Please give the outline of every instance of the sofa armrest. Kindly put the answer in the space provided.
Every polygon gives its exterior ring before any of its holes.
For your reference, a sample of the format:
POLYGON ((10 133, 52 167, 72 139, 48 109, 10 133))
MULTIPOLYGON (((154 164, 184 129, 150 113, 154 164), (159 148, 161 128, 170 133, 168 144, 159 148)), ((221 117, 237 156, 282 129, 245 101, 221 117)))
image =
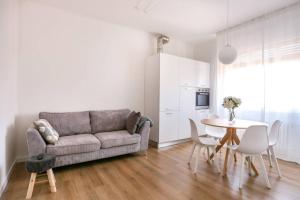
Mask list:
POLYGON ((27 131, 26 137, 27 141, 28 150, 29 156, 32 156, 47 152, 46 151, 46 144, 44 140, 38 131, 34 128, 29 128, 27 131))
POLYGON ((149 138, 150 130, 150 122, 148 121, 146 121, 141 129, 139 133, 141 135, 141 139, 140 150, 143 151, 148 149, 149 138))

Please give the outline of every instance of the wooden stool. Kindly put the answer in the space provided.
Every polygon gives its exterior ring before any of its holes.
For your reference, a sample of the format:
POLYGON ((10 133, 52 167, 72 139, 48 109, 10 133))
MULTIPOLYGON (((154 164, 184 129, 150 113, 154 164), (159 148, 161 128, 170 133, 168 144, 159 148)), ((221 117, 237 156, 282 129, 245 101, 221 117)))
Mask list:
POLYGON ((27 192, 26 199, 30 199, 32 196, 33 191, 35 183, 49 182, 51 192, 56 192, 56 186, 55 184, 56 182, 52 168, 55 164, 55 157, 54 155, 44 154, 39 154, 41 155, 31 157, 27 162, 26 165, 28 171, 31 172, 31 176, 27 192), (47 175, 48 179, 36 181, 36 178, 47 175), (42 173, 45 172, 47 173, 42 173))

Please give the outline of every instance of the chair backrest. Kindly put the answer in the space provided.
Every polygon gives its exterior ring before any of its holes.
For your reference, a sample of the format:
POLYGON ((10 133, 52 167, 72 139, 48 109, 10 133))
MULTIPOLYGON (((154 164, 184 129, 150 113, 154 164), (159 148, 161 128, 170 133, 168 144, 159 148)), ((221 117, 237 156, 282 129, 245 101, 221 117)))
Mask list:
POLYGON ((191 137, 194 142, 198 143, 200 142, 198 134, 198 130, 196 124, 193 119, 191 119, 189 118, 191 129, 191 137))
POLYGON ((274 146, 277 142, 279 138, 280 128, 282 124, 282 121, 278 120, 277 120, 272 124, 271 129, 269 135, 269 139, 270 143, 274 144, 274 146))
POLYGON ((238 151, 239 151, 246 154, 259 154, 265 151, 269 146, 268 135, 267 130, 267 126, 262 125, 259 125, 255 126, 251 126, 248 128, 246 130, 244 134, 238 147, 238 151))

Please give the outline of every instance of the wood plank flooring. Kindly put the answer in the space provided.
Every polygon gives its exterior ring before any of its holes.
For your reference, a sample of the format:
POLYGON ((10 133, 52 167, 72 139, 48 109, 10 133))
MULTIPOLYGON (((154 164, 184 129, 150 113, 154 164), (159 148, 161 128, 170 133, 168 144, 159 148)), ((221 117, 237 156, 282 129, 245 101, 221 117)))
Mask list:
MULTIPOLYGON (((187 164, 187 160, 191 147, 191 143, 189 142, 158 150, 152 147, 148 151, 148 156, 137 154, 128 155, 102 160, 85 163, 54 169, 56 179, 57 193, 50 193, 49 184, 45 183, 35 186, 33 193, 32 199, 43 200, 132 200, 167 200, 226 199, 276 199, 280 200, 291 199, 300 199, 300 165, 283 161, 278 161, 284 178, 278 179, 275 169, 267 167, 272 188, 271 190, 267 189, 263 178, 261 175, 257 177, 250 177, 245 169, 244 180, 244 185, 242 190, 238 190, 240 157, 238 155, 238 163, 229 165, 227 177, 222 177, 213 165, 209 165, 206 161, 206 154, 201 153, 199 168, 197 175, 193 175, 192 171, 187 164)), ((0 200, 16 200, 25 199, 30 174, 25 169, 24 163, 18 163, 14 169, 6 191, 0 200)), ((195 158, 194 156, 192 163, 193 166, 195 158)), ((268 166, 267 160, 265 160, 266 166, 268 166)), ((259 164, 255 163, 259 170, 259 164)), ((216 163, 222 164, 224 162, 219 163, 217 159, 216 163)), ((225 154, 223 149, 222 156, 225 154)))

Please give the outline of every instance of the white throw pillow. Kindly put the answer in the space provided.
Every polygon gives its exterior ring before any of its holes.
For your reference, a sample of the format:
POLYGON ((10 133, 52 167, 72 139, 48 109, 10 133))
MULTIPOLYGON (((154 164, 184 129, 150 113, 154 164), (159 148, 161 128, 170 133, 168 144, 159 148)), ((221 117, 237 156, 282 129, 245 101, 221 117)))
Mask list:
POLYGON ((40 119, 38 120, 33 122, 35 126, 45 141, 50 144, 54 144, 58 141, 59 135, 56 130, 52 127, 48 121, 44 119, 40 119))

